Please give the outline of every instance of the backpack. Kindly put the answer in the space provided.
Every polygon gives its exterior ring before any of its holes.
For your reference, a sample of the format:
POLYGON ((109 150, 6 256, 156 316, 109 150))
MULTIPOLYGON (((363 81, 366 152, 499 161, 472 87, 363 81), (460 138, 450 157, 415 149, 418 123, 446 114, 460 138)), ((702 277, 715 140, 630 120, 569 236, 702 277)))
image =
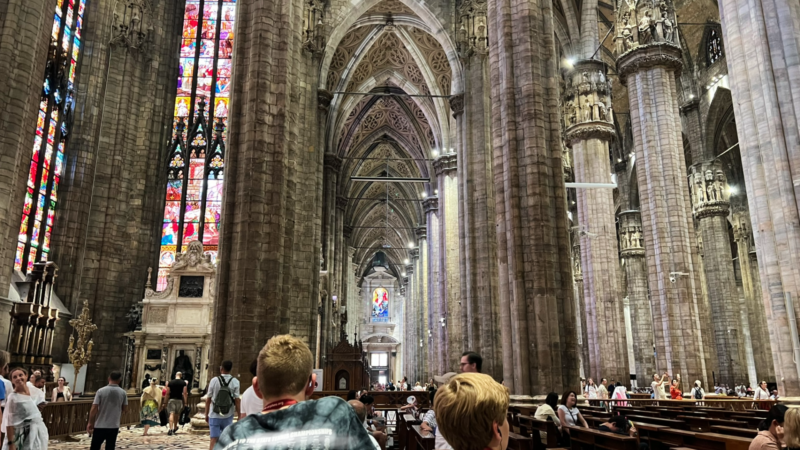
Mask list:
POLYGON ((698 388, 695 388, 694 391, 694 398, 699 400, 703 398, 702 393, 702 389, 698 388))
MULTIPOLYGON (((215 413, 222 415, 227 415, 231 410, 234 404, 234 398, 229 386, 230 381, 226 382, 222 376, 219 376, 220 388, 213 399, 214 407, 213 409, 215 413)), ((233 377, 230 378, 232 381, 233 377)))

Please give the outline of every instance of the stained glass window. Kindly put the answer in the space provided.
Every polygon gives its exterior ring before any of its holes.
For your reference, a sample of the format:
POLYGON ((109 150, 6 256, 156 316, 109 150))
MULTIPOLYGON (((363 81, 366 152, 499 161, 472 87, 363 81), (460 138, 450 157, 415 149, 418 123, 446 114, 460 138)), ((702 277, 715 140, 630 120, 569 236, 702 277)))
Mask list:
POLYGON ((50 251, 50 242, 56 210, 58 189, 64 165, 64 152, 68 139, 74 110, 75 92, 74 85, 76 67, 80 53, 81 37, 86 0, 57 0, 37 119, 20 229, 14 268, 29 273, 35 261, 47 261, 50 251))
POLYGON ((372 315, 372 322, 384 322, 388 321, 389 312, 388 310, 389 306, 388 291, 384 288, 376 288, 373 293, 372 310, 371 317, 372 315))
POLYGON ((708 33, 707 38, 707 58, 709 66, 713 64, 723 57, 722 41, 716 28, 711 28, 708 33))
POLYGON ((230 82, 236 8, 235 0, 186 0, 174 112, 173 133, 167 168, 167 182, 160 251, 157 290, 166 289, 168 268, 175 262, 176 253, 185 251, 190 241, 198 240, 203 243, 205 253, 215 262, 218 251, 225 156, 225 145, 230 94, 230 82))

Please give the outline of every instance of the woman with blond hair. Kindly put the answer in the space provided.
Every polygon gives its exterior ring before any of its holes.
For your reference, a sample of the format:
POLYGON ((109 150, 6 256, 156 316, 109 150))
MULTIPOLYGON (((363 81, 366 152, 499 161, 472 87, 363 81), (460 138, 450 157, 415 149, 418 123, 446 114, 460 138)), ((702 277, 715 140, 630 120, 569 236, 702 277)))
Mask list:
POLYGON ((783 440, 783 444, 786 446, 787 450, 796 450, 800 449, 800 409, 796 408, 789 408, 784 415, 784 423, 783 427, 784 431, 783 440))
POLYGON ((160 426, 159 409, 162 399, 162 392, 157 385, 157 378, 150 378, 150 386, 144 389, 140 400, 142 407, 140 413, 140 419, 144 429, 143 436, 148 436, 148 431, 151 426, 160 426))

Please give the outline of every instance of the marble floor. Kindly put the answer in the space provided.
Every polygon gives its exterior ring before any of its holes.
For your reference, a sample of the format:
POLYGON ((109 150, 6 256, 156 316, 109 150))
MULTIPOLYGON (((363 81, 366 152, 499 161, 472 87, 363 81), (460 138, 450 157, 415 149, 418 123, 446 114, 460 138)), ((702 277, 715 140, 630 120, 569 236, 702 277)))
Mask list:
MULTIPOLYGON (((162 449, 179 450, 208 450, 209 444, 209 437, 190 434, 186 426, 183 431, 179 430, 177 436, 168 436, 166 427, 155 427, 150 429, 147 437, 142 436, 143 428, 133 428, 129 430, 121 430, 117 440, 116 450, 158 450, 162 449)), ((86 450, 90 449, 91 438, 86 434, 75 436, 78 441, 59 441, 51 440, 47 450, 86 450)))

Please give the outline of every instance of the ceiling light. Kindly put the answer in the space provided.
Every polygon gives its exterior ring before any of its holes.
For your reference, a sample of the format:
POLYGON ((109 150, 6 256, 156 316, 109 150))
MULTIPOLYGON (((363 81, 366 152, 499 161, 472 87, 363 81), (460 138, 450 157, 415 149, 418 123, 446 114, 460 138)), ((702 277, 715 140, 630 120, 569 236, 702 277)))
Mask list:
POLYGON ((421 198, 425 199, 426 198, 426 194, 427 193, 423 192, 419 195, 421 195, 421 198))
POLYGON ((404 271, 402 274, 403 277, 406 277, 407 275, 404 271))
POLYGON ((617 159, 618 162, 622 162, 622 159, 620 158, 617 159))
POLYGON ((410 242, 408 245, 409 249, 413 249, 415 246, 413 242, 410 242))
POLYGON ((409 259, 405 259, 404 262, 405 264, 409 264, 409 259))
POLYGON ((729 186, 729 189, 730 195, 736 195, 738 192, 738 188, 735 186, 729 186))
POLYGON ((435 192, 436 195, 438 195, 438 189, 436 189, 435 192))
POLYGON ((432 152, 432 154, 434 157, 438 156, 438 151, 434 149, 432 152))
POLYGON ((574 57, 570 57, 566 59, 566 62, 570 65, 574 65, 574 64, 576 61, 574 57))

